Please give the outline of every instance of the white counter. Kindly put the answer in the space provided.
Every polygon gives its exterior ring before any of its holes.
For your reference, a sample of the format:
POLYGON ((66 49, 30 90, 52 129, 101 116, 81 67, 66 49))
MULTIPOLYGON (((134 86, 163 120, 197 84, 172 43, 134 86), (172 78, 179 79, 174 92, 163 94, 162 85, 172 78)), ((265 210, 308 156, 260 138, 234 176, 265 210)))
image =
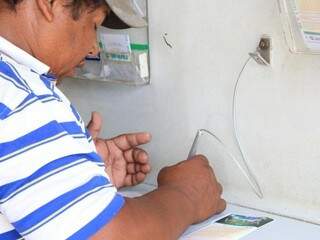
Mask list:
MULTIPOLYGON (((202 223, 190 227, 184 234, 184 236, 200 229, 209 225, 219 219, 229 214, 237 214, 250 216, 263 217, 269 217, 275 220, 263 226, 245 237, 242 238, 242 240, 296 240, 320 240, 320 226, 300 221, 263 212, 233 205, 228 203, 227 209, 221 214, 217 215, 202 223)), ((124 196, 133 197, 141 195, 151 190, 154 187, 147 185, 141 185, 131 190, 127 189, 123 192, 124 196)))
POLYGON ((282 217, 267 213, 253 210, 228 204, 227 209, 221 214, 213 217, 207 221, 203 223, 190 227, 185 234, 195 231, 210 224, 214 222, 218 219, 226 215, 231 214, 237 214, 249 216, 265 217, 269 217, 275 220, 263 226, 245 237, 242 238, 242 240, 292 240, 320 240, 320 226, 299 221, 288 218, 282 217))

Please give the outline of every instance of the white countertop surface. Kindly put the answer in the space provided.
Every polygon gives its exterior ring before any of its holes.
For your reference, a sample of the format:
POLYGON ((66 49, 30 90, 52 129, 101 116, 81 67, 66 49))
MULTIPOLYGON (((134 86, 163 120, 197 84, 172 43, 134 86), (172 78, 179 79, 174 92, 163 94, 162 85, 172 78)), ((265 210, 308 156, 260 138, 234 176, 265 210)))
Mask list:
MULTIPOLYGON (((230 214, 236 214, 259 217, 269 217, 275 220, 261 227, 255 231, 244 237, 240 240, 284 240, 320 240, 320 226, 296 220, 267 213, 261 211, 249 209, 244 207, 237 206, 232 204, 228 204, 227 208, 222 214, 214 216, 206 221, 196 225, 191 226, 184 234, 184 236, 198 230, 211 224, 223 217, 230 214)), ((132 197, 138 196, 150 191, 153 187, 146 185, 141 185, 137 188, 132 189, 134 190, 127 189, 123 192, 125 196, 132 197)))
POLYGON ((223 217, 230 214, 237 214, 249 216, 264 217, 269 217, 275 220, 261 227, 255 231, 240 239, 243 240, 284 240, 320 240, 320 226, 295 220, 292 219, 271 214, 233 205, 228 203, 227 209, 221 214, 213 217, 207 221, 197 225, 191 227, 186 231, 185 235, 209 225, 214 222, 223 217))

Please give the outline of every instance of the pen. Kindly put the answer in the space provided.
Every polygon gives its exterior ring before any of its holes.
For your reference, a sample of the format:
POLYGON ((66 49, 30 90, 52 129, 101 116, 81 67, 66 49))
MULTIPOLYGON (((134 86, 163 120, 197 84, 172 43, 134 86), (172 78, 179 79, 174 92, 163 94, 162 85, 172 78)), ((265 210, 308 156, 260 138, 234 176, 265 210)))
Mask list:
POLYGON ((188 157, 187 159, 189 160, 190 159, 194 156, 196 155, 197 147, 198 147, 199 139, 202 133, 202 131, 200 130, 198 130, 195 138, 194 139, 192 146, 189 152, 188 157))

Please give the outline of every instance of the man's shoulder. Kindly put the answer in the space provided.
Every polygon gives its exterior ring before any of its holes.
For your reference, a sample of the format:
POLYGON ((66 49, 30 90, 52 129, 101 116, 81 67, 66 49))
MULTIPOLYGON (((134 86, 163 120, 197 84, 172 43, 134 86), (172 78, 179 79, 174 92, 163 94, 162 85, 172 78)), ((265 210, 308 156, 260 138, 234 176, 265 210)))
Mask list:
POLYGON ((30 92, 30 88, 27 82, 26 77, 24 72, 27 72, 24 66, 17 63, 13 60, 5 56, 0 54, 0 76, 2 81, 6 81, 9 82, 18 89, 28 92, 30 92))
POLYGON ((0 90, 1 88, 0 95, 0 119, 2 119, 12 111, 16 109, 30 94, 31 92, 22 78, 17 72, 17 70, 10 63, 0 59, 0 90))
POLYGON ((56 99, 60 98, 53 92, 53 84, 43 76, 38 74, 30 69, 24 66, 17 63, 11 59, 0 55, 0 119, 2 119, 11 112, 24 105, 29 103, 30 101, 52 99, 52 98, 56 99))

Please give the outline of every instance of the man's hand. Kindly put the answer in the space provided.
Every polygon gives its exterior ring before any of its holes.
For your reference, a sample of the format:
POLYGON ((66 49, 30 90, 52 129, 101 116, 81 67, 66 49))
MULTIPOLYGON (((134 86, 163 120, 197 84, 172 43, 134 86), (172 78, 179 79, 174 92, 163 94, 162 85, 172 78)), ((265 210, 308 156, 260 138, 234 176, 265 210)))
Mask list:
POLYGON ((158 188, 155 190, 140 197, 130 199, 126 199, 126 203, 117 216, 94 236, 93 240, 107 239, 112 240, 124 240, 128 239, 133 240, 147 239, 158 240, 167 240, 178 239, 189 225, 202 221, 215 214, 220 213, 226 208, 226 202, 221 198, 222 191, 222 187, 217 181, 212 168, 210 167, 209 162, 204 156, 195 156, 194 158, 182 162, 173 166, 162 169, 158 176, 158 188))
POLYGON ((87 127, 93 139, 98 153, 104 161, 106 166, 106 171, 114 185, 118 188, 126 186, 132 186, 137 184, 143 182, 147 174, 150 172, 151 168, 149 164, 149 158, 146 152, 137 146, 148 143, 151 139, 150 133, 136 133, 120 135, 111 139, 105 139, 99 138, 102 126, 102 119, 99 113, 93 111, 91 119, 87 127))
POLYGON ((222 187, 216 178, 213 169, 210 167, 209 162, 206 157, 199 155, 189 160, 184 161, 170 167, 166 167, 161 170, 158 176, 158 184, 159 188, 164 187, 174 189, 182 194, 189 204, 191 210, 187 212, 192 213, 191 219, 192 223, 197 223, 202 221, 215 214, 221 213, 226 207, 226 202, 221 197, 222 191, 222 187))

